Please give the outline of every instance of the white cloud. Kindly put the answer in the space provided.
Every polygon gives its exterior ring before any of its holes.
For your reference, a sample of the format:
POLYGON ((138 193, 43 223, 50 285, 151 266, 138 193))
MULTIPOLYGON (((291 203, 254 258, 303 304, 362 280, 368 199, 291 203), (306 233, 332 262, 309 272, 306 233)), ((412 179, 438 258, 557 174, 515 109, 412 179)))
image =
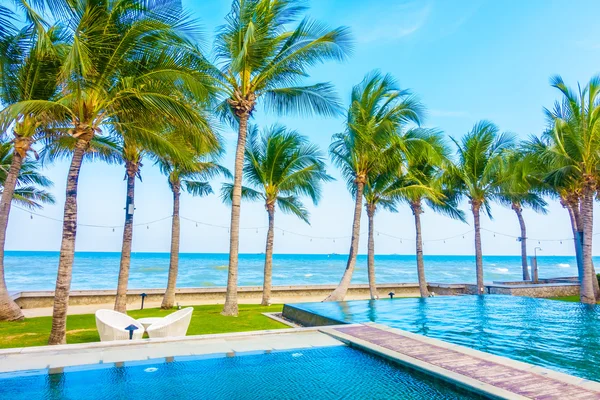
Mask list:
POLYGON ((353 26, 357 34, 357 40, 362 43, 368 43, 376 41, 392 41, 407 37, 419 31, 427 22, 432 11, 432 1, 405 0, 397 4, 382 4, 382 2, 376 2, 371 4, 377 6, 377 9, 370 8, 364 9, 357 9, 358 15, 355 16, 353 26), (368 14, 369 18, 365 18, 368 14))

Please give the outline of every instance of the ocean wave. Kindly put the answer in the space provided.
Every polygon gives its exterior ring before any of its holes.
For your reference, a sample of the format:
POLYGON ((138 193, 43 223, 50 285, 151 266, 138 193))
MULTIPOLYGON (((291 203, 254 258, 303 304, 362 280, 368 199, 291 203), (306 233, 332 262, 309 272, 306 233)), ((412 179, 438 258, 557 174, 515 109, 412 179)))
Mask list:
POLYGON ((556 265, 559 267, 562 268, 570 268, 570 264, 566 263, 560 263, 556 265))
POLYGON ((508 268, 494 268, 494 271, 498 273, 505 274, 509 272, 508 268))
POLYGON ((217 270, 227 270, 228 268, 228 266, 226 265, 219 265, 212 267, 217 270))
POLYGON ((306 274, 305 273, 304 277, 308 277, 306 278, 311 277, 314 275, 310 273, 306 274))

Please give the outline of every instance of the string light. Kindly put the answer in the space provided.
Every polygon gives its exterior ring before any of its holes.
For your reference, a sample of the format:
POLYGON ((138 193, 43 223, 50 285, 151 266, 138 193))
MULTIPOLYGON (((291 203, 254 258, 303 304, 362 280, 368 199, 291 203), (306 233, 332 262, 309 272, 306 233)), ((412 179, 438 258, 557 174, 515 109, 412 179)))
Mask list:
MULTIPOLYGON (((286 233, 297 236, 308 238, 312 243, 313 239, 320 240, 332 240, 333 244, 338 239, 347 239, 352 237, 351 235, 331 237, 323 236, 314 236, 290 231, 275 227, 275 229, 281 231, 283 237, 286 233)), ((217 228, 226 229, 228 234, 231 232, 229 226, 219 225, 198 221, 181 216, 181 219, 194 223, 197 228, 200 225, 217 228)), ((423 243, 430 242, 444 242, 461 237, 465 239, 467 234, 473 233, 474 229, 460 234, 449 237, 434 239, 426 239, 422 241, 423 243)), ((62 223, 62 219, 58 219, 34 212, 25 209, 16 205, 12 206, 30 214, 30 219, 33 220, 34 216, 62 223)), ((564 241, 574 240, 572 238, 550 239, 530 238, 529 239, 541 245, 542 242, 558 242, 562 245, 564 241)), ((104 228, 111 229, 114 233, 119 226, 115 226, 77 223, 79 227, 104 228)), ((147 230, 150 230, 150 225, 164 221, 173 217, 167 216, 156 220, 135 224, 132 226, 146 226, 147 230)), ((409 241, 413 239, 395 236, 376 230, 377 236, 383 236, 398 240, 402 244, 404 239, 409 241)), ((494 237, 501 236, 511 238, 520 239, 516 236, 481 228, 481 231, 492 233, 494 237)), ((260 229, 266 229, 266 227, 258 227, 240 227, 239 230, 254 230, 258 234, 260 229)), ((600 235, 600 232, 592 234, 595 236, 600 235)), ((364 235, 368 232, 360 232, 360 235, 364 235)))

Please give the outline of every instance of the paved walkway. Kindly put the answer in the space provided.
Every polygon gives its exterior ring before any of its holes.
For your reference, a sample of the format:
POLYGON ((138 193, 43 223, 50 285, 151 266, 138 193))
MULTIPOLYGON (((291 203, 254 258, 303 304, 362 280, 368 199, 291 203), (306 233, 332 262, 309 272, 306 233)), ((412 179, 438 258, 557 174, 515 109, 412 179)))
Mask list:
POLYGON ((343 327, 325 328, 321 330, 356 347, 374 352, 401 363, 434 374, 441 378, 497 398, 522 399, 600 399, 600 384, 590 381, 501 357, 451 344, 437 340, 376 324, 343 327))

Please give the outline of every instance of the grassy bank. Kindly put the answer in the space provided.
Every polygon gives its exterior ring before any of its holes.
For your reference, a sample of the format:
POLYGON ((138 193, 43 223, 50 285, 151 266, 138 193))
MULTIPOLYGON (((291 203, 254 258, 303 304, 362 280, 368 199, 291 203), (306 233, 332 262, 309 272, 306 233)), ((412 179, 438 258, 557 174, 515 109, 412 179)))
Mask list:
MULTIPOLYGON (((281 312, 283 305, 273 305, 266 307, 255 305, 240 305, 238 318, 226 317, 219 315, 223 305, 204 305, 202 306, 195 306, 190 326, 188 330, 188 335, 196 335, 286 328, 287 326, 264 316, 262 312, 281 312)), ((0 348, 22 347, 46 345, 51 328, 51 317, 36 317, 17 322, 0 322, 0 348)), ((69 344, 100 341, 95 324, 95 318, 93 314, 67 316, 67 340, 69 344)), ((162 317, 174 311, 167 311, 159 309, 132 310, 127 314, 136 319, 146 317, 162 317)))

